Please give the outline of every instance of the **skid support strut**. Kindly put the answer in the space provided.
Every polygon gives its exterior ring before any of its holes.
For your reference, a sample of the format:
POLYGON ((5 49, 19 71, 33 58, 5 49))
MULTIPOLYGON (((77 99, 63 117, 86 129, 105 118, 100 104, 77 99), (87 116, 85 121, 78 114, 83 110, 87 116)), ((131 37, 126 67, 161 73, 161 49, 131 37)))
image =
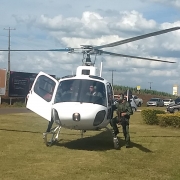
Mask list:
POLYGON ((53 143, 57 141, 58 141, 59 136, 61 128, 61 126, 57 126, 57 127, 52 128, 50 132, 47 132, 43 133, 43 136, 44 142, 46 145, 47 146, 52 146, 53 143), (48 136, 52 136, 50 138, 50 140, 48 140, 48 136))
POLYGON ((107 126, 106 128, 107 130, 112 133, 113 141, 114 147, 115 149, 119 149, 120 148, 119 141, 116 135, 115 135, 113 130, 110 130, 107 126))

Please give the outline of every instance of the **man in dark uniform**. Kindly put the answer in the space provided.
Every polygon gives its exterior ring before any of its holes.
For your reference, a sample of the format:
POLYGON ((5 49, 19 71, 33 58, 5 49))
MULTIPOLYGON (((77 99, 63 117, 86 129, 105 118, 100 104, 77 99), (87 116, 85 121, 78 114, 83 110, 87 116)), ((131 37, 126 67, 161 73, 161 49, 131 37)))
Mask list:
POLYGON ((124 94, 119 94, 118 99, 118 103, 116 103, 117 116, 112 119, 110 124, 113 128, 113 132, 115 137, 119 132, 117 125, 117 123, 120 123, 122 126, 123 132, 125 139, 126 144, 126 148, 128 148, 130 144, 129 126, 129 124, 130 115, 134 114, 133 113, 130 103, 128 102, 124 96, 124 94))

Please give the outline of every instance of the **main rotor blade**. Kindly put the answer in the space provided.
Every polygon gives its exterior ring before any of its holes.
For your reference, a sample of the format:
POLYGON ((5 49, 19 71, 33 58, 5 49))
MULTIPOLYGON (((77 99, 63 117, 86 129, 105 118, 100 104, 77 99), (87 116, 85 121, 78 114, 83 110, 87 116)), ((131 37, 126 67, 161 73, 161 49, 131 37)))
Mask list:
POLYGON ((17 50, 1 50, 0 48, 0 51, 57 51, 68 52, 74 50, 72 48, 68 48, 66 49, 55 49, 41 50, 43 49, 39 50, 41 49, 37 50, 21 50, 23 49, 17 50))
POLYGON ((173 31, 179 30, 180 28, 180 27, 173 27, 175 28, 171 28, 167 29, 154 32, 142 35, 127 39, 119 41, 118 41, 111 43, 99 46, 95 46, 94 49, 99 49, 108 47, 112 47, 120 45, 131 42, 142 39, 150 37, 155 36, 166 33, 173 31))
POLYGON ((130 58, 139 59, 151 61, 163 62, 168 63, 175 63, 177 62, 169 61, 161 60, 149 58, 147 58, 136 56, 127 55, 115 53, 108 52, 106 51, 102 51, 101 49, 100 54, 106 54, 115 56, 126 57, 130 58))

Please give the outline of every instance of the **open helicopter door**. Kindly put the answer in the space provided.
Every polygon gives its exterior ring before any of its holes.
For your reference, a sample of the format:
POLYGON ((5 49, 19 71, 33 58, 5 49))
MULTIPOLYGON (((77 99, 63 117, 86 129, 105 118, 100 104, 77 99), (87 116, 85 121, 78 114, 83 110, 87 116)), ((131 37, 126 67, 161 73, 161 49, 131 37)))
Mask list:
POLYGON ((29 95, 26 107, 37 114, 49 121, 51 121, 51 111, 57 89, 59 82, 55 79, 49 75, 45 74, 47 73, 40 72, 37 76, 35 80, 29 93, 29 95))
POLYGON ((110 83, 108 83, 107 86, 107 95, 108 99, 107 97, 108 101, 108 110, 107 119, 109 119, 109 120, 113 118, 113 100, 114 96, 113 89, 110 83))

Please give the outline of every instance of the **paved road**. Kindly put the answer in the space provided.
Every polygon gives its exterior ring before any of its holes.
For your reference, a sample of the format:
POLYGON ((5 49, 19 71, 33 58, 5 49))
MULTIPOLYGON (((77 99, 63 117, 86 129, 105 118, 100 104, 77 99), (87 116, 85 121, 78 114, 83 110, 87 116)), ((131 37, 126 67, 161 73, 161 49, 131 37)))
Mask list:
POLYGON ((13 108, 0 108, 0 116, 2 114, 6 114, 19 113, 30 113, 31 111, 25 108, 17 108, 11 107, 13 108))

